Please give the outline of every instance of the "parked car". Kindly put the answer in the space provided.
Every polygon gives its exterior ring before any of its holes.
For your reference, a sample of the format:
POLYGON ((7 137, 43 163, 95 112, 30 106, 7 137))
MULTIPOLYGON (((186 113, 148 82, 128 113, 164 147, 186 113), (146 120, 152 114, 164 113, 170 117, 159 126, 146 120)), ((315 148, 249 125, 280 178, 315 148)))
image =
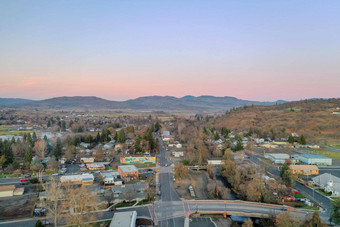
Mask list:
POLYGON ((109 210, 113 212, 117 210, 115 207, 111 207, 109 210))
POLYGON ((41 222, 43 225, 44 226, 50 226, 54 223, 53 222, 47 219, 42 219, 41 222))

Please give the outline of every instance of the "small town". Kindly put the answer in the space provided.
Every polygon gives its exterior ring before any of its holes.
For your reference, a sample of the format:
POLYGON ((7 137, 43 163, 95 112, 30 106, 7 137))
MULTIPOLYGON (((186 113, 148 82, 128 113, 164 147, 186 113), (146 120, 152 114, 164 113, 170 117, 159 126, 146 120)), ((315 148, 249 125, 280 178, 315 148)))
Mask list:
POLYGON ((252 1, 248 0, 238 1, 186 1, 46 0, 42 1, 0 0, 0 227, 265 227, 327 227, 340 226, 340 32, 340 1, 252 1))

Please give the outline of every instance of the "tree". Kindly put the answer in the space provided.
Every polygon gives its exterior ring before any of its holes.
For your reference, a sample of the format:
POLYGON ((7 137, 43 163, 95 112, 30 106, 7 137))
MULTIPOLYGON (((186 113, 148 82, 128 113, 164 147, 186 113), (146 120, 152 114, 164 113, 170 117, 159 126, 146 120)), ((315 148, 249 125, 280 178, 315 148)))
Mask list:
POLYGON ((62 147, 61 140, 59 137, 56 142, 56 144, 53 151, 53 155, 58 159, 61 157, 62 153, 62 147))
POLYGON ((290 171, 289 165, 286 163, 284 163, 281 168, 280 173, 280 177, 281 177, 284 184, 288 186, 292 186, 294 183, 294 177, 292 173, 290 171))
POLYGON ((185 166, 181 163, 176 163, 174 168, 175 174, 174 172, 174 177, 177 179, 183 179, 187 178, 189 174, 188 169, 189 168, 185 166))
POLYGON ((242 227, 253 227, 253 223, 251 219, 247 219, 242 225, 242 227))
POLYGON ((235 151, 239 151, 244 149, 243 146, 243 144, 241 140, 238 140, 235 148, 235 151))
POLYGON ((304 136, 302 135, 301 135, 298 141, 301 145, 306 145, 306 140, 304 136))
POLYGON ((278 216, 277 214, 276 222, 276 226, 279 227, 300 227, 301 225, 301 223, 299 219, 295 216, 288 212, 281 212, 278 216))
POLYGON ((229 148, 225 150, 224 153, 223 158, 221 159, 226 160, 233 160, 233 153, 231 149, 229 148))
POLYGON ((332 209, 331 213, 330 218, 331 221, 337 224, 340 224, 340 198, 336 198, 333 202, 332 200, 332 209))
POLYGON ((35 227, 43 227, 44 226, 40 220, 38 220, 35 225, 35 227))
POLYGON ((47 143, 43 140, 39 140, 35 142, 33 149, 34 152, 35 150, 35 156, 39 159, 44 159, 45 157, 45 156, 47 149, 47 143))
POLYGON ((60 185, 58 185, 56 181, 52 180, 49 184, 45 184, 44 186, 46 194, 46 198, 47 198, 44 202, 43 207, 47 209, 47 217, 53 221, 55 227, 59 226, 58 225, 58 220, 62 215, 62 211, 63 207, 59 204, 59 199, 61 199, 63 194, 63 191, 60 185))
POLYGON ((27 146, 27 147, 24 157, 24 162, 26 166, 30 164, 32 160, 32 150, 31 146, 27 146))
POLYGON ((57 171, 58 167, 58 163, 55 157, 56 156, 52 156, 48 162, 47 165, 48 169, 55 171, 57 171))
POLYGON ((6 155, 2 155, 0 158, 0 165, 3 166, 4 166, 7 160, 5 156, 6 155))
POLYGON ((71 161, 75 158, 76 152, 76 147, 73 145, 69 145, 71 146, 68 146, 65 153, 65 157, 67 161, 71 161))
POLYGON ((136 199, 137 195, 137 192, 133 189, 126 189, 128 190, 124 190, 122 193, 123 198, 128 202, 130 202, 135 199, 136 199))
POLYGON ((33 159, 30 165, 30 167, 33 172, 38 172, 42 167, 43 169, 43 165, 41 164, 41 160, 40 160, 36 158, 34 159, 33 159))
POLYGON ((315 211, 313 214, 312 218, 308 221, 307 222, 307 227, 327 227, 328 225, 322 222, 321 217, 320 219, 320 215, 318 211, 315 211))
POLYGON ((117 142, 120 143, 124 143, 126 139, 124 129, 120 129, 122 130, 119 130, 117 137, 117 142))
POLYGON ((288 138, 288 142, 291 144, 294 144, 295 140, 293 136, 290 134, 288 138))
POLYGON ((74 189, 71 185, 65 187, 65 199, 64 203, 71 209, 73 209, 73 213, 68 215, 67 216, 66 220, 68 220, 68 225, 72 226, 76 225, 77 226, 90 226, 90 224, 83 224, 89 222, 96 220, 98 213, 92 213, 91 211, 98 209, 97 204, 99 201, 97 195, 93 192, 88 191, 86 186, 82 186, 74 189))

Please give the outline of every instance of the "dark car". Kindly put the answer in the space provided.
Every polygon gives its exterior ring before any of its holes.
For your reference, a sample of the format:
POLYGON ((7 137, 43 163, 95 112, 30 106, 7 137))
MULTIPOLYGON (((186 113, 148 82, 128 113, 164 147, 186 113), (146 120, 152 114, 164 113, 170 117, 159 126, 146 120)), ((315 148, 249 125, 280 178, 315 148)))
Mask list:
POLYGON ((114 212, 114 211, 118 210, 114 207, 111 207, 109 210, 114 212))

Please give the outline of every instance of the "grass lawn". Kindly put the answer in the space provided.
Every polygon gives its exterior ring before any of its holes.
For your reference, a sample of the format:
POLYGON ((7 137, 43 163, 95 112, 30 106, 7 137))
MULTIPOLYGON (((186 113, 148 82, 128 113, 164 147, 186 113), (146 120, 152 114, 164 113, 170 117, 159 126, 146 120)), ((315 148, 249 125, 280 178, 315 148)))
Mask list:
POLYGON ((137 164, 132 164, 134 165, 138 168, 145 168, 150 167, 154 167, 157 165, 154 163, 147 163, 143 164, 135 163, 137 164))
POLYGON ((340 152, 326 150, 322 149, 317 149, 319 150, 314 150, 312 151, 318 154, 323 155, 327 157, 338 159, 340 159, 340 152))
POLYGON ((295 193, 294 197, 297 198, 305 198, 305 196, 304 196, 300 193, 295 193))
POLYGON ((304 206, 299 208, 306 209, 315 210, 319 210, 319 208, 318 207, 308 206, 304 206))
POLYGON ((330 146, 335 148, 340 149, 340 144, 331 144, 330 146))
POLYGON ((328 193, 321 189, 314 189, 317 191, 326 196, 331 196, 332 194, 333 193, 329 192, 328 193))
POLYGON ((10 135, 19 136, 23 136, 24 134, 36 132, 34 131, 0 131, 0 135, 10 135))
MULTIPOLYGON (((5 173, 4 175, 7 177, 16 177, 14 178, 18 177, 21 177, 23 175, 19 173, 5 173)), ((1 174, 0 176, 1 178, 1 174)))
POLYGON ((119 203, 113 206, 116 208, 123 207, 129 207, 135 204, 136 202, 137 201, 133 201, 131 202, 125 202, 119 203))

